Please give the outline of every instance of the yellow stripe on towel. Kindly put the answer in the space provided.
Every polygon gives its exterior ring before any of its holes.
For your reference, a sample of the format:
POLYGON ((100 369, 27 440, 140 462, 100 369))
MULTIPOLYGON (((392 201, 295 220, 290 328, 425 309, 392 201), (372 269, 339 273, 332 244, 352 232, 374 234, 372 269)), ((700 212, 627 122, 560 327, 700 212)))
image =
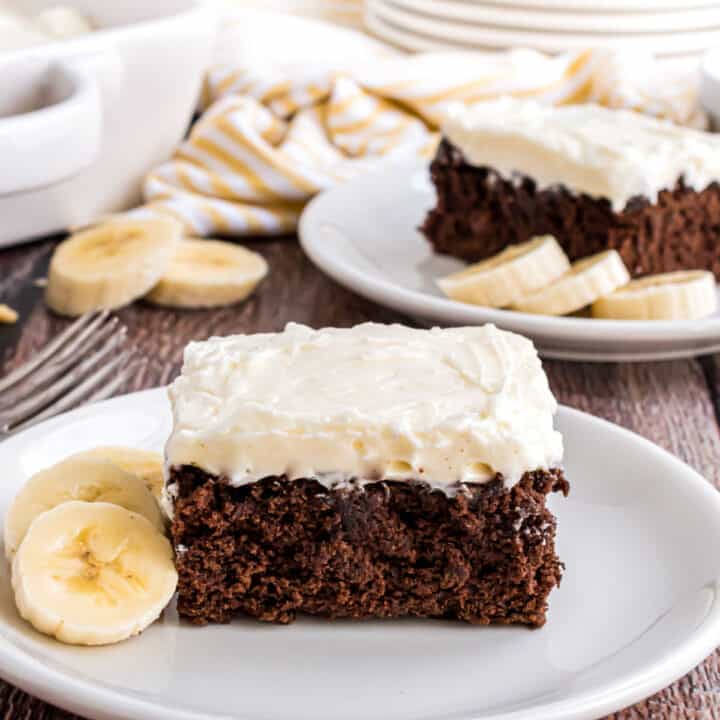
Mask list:
MULTIPOLYGON (((274 68, 266 64, 243 67, 213 67, 208 73, 203 91, 204 113, 171 159, 148 174, 144 187, 146 205, 132 212, 136 215, 168 214, 183 222, 193 235, 251 235, 293 232, 305 203, 316 193, 377 166, 384 157, 400 154, 429 158, 436 148, 443 116, 454 102, 475 103, 510 95, 556 104, 598 102, 611 107, 626 107, 697 127, 697 88, 687 83, 669 83, 660 71, 649 72, 647 63, 634 76, 628 68, 636 66, 612 51, 586 50, 552 58, 533 51, 519 51, 491 56, 450 53, 407 56, 379 54, 369 49, 366 62, 349 66, 322 56, 322 62, 274 68)), ((333 12, 339 12, 340 3, 356 9, 358 0, 336 0, 333 12)))

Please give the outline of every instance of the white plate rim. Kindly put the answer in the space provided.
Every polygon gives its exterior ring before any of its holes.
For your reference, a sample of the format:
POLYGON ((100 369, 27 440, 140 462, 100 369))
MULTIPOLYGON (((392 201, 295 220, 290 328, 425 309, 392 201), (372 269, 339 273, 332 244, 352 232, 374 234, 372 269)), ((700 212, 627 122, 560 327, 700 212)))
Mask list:
MULTIPOLYGON (((379 173, 372 172, 357 177, 320 194, 310 201, 300 218, 298 233, 302 248, 317 266, 338 282, 365 297, 411 316, 425 318, 454 325, 492 323, 510 330, 535 337, 554 333, 553 342, 559 337, 574 341, 593 341, 597 349, 597 340, 616 343, 618 333, 631 335, 634 343, 667 342, 669 337, 674 348, 683 343, 693 343, 697 355, 705 347, 715 347, 720 340, 720 316, 690 321, 624 321, 570 317, 550 317, 474 306, 400 286, 383 277, 372 277, 357 268, 333 251, 332 246, 322 240, 316 227, 323 223, 327 208, 348 194, 355 198, 362 197, 367 201, 368 197, 363 191, 364 187, 378 187, 373 180, 379 173), (708 337, 714 332, 714 339, 708 337)), ((410 179, 416 172, 426 172, 427 163, 415 160, 409 162, 388 162, 381 172, 388 184, 397 187, 399 183, 391 181, 394 177, 410 179)))
POLYGON ((642 362, 665 361, 695 358, 701 356, 720 353, 720 343, 711 345, 695 348, 666 349, 649 351, 642 350, 610 352, 597 351, 590 354, 586 351, 577 351, 570 349, 555 348, 551 346, 545 345, 537 349, 543 359, 552 359, 576 362, 642 362))
MULTIPOLYGON (((506 44, 479 45, 481 44, 466 45, 434 39, 423 35, 407 32, 385 21, 367 7, 364 13, 364 22, 366 30, 375 37, 382 41, 407 51, 416 52, 437 52, 441 53, 452 52, 496 53, 500 51, 509 49, 506 44)), ((673 61, 694 62, 702 58, 708 50, 700 48, 693 51, 664 54, 659 50, 655 52, 658 62, 673 61)), ((551 52, 559 52, 564 49, 555 47, 551 52)))
POLYGON ((715 6, 674 10, 659 13, 651 12, 576 11, 561 9, 549 13, 533 8, 495 6, 489 3, 472 4, 455 0, 392 0, 388 3, 383 0, 383 5, 400 6, 408 12, 423 16, 434 16, 451 22, 504 27, 509 29, 542 31, 549 30, 561 32, 616 33, 624 34, 687 31, 707 28, 709 20, 720 26, 720 8, 715 6))
MULTIPOLYGON (((367 31, 376 38, 406 51, 417 52, 487 52, 493 53, 509 49, 507 45, 503 43, 465 45, 436 39, 423 35, 407 32, 387 22, 366 7, 364 14, 364 24, 367 31)), ((701 58, 708 50, 700 48, 693 51, 664 54, 659 50, 655 52, 658 61, 695 61, 701 58)), ((550 52, 560 52, 568 49, 554 46, 550 52)), ((530 45, 531 49, 544 50, 530 45)))
MULTIPOLYGON (((125 693, 77 678, 49 667, 8 642, 0 644, 0 676, 14 685, 44 700, 70 711, 105 720, 253 720, 254 718, 192 711, 131 697, 125 693)), ((669 685, 705 659, 720 643, 720 596, 716 580, 712 602, 702 623, 686 639, 658 661, 635 672, 627 679, 611 687, 587 693, 579 698, 560 700, 541 707, 541 713, 532 708, 491 715, 468 714, 463 720, 588 720, 630 705, 669 685)), ((596 423, 659 456, 686 477, 685 486, 698 494, 698 502, 712 504, 720 517, 720 493, 702 476, 678 458, 640 435, 608 421, 560 404, 558 412, 577 422, 596 423)), ((0 448, 33 440, 46 430, 83 415, 112 410, 115 405, 139 403, 167 392, 165 386, 119 396, 68 412, 39 424, 1 443, 0 448)))
MULTIPOLYGON (((457 46, 449 43, 409 34, 386 23, 367 7, 364 9, 364 23, 367 30, 381 40, 403 49, 415 52, 445 52, 458 50, 457 46)), ((466 50, 476 48, 462 48, 466 50)), ((494 49, 488 46, 488 50, 494 49)))
MULTIPOLYGON (((627 12, 676 10, 681 11, 686 8, 709 7, 716 7, 715 0, 692 0, 682 3, 678 0, 602 0, 603 12, 627 12)), ((475 4, 499 6, 508 6, 524 8, 541 8, 548 11, 561 10, 573 10, 591 12, 598 12, 598 5, 597 0, 469 0, 469 4, 475 4)))
POLYGON ((536 31, 526 29, 483 26, 470 27, 467 23, 454 22, 421 16, 387 4, 381 0, 366 0, 366 14, 399 31, 422 38, 458 43, 467 48, 475 46, 512 47, 529 47, 548 52, 583 49, 599 44, 613 47, 652 50, 664 55, 685 53, 714 47, 720 44, 720 27, 709 30, 681 32, 623 33, 536 31))

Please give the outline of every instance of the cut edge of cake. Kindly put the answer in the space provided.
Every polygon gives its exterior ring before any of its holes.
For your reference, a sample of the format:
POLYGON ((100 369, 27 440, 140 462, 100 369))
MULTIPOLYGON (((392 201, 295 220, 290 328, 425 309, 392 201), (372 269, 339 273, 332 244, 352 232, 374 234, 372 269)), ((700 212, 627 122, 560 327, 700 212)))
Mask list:
POLYGON ((528 473, 512 488, 504 488, 501 478, 479 485, 468 485, 451 495, 418 482, 387 481, 330 488, 312 479, 267 478, 240 487, 188 466, 171 468, 171 479, 178 486, 172 535, 177 552, 179 614, 194 623, 227 622, 239 614, 267 622, 290 623, 300 614, 353 619, 412 617, 454 619, 476 624, 518 624, 536 628, 545 624, 549 593, 560 584, 564 567, 554 551, 556 520, 545 504, 546 496, 556 491, 566 495, 570 488, 560 469, 528 473))

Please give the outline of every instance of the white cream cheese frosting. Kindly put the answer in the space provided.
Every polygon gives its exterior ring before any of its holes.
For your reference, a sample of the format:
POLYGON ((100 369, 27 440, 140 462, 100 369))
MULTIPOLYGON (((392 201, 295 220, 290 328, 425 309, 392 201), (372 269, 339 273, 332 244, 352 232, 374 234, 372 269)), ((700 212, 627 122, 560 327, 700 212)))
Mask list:
POLYGON ((471 106, 453 106, 443 127, 443 135, 463 153, 469 164, 492 167, 503 177, 510 178, 514 172, 533 178, 541 188, 562 185, 575 192, 609 200, 615 211, 623 210, 631 198, 640 195, 655 203, 660 190, 674 188, 681 176, 689 187, 699 192, 720 178, 720 136, 683 127, 631 111, 610 109, 591 104, 554 107, 508 97, 471 106))
POLYGON ((526 471, 556 467, 562 459, 562 438, 552 425, 556 404, 535 349, 529 340, 491 326, 424 330, 368 323, 349 329, 328 328, 317 330, 290 323, 282 333, 233 336, 192 343, 186 348, 182 373, 169 388, 175 424, 166 449, 166 466, 194 465, 212 474, 225 476, 236 486, 267 477, 314 478, 331 485, 351 480, 423 480, 435 487, 486 481, 500 472, 508 485, 517 482, 526 471))

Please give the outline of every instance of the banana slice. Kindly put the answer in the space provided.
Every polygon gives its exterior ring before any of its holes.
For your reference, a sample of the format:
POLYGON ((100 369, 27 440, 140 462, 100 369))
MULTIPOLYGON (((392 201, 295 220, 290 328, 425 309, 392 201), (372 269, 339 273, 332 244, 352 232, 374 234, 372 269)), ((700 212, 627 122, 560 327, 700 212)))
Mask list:
POLYGON ((437 284, 448 297, 462 302, 491 307, 505 307, 528 294, 545 287, 568 271, 570 267, 569 260, 553 236, 542 236, 521 244, 510 246, 494 257, 437 280, 437 284))
POLYGON ((42 513, 68 501, 79 500, 90 502, 108 502, 116 504, 146 517, 151 524, 160 531, 164 531, 164 522, 155 498, 139 478, 120 469, 111 463, 87 458, 70 458, 37 473, 23 486, 11 505, 6 515, 4 530, 5 551, 8 558, 15 554, 33 520, 42 513))
POLYGON ((13 324, 17 321, 18 317, 18 313, 12 308, 5 304, 0 304, 0 323, 5 324, 13 324))
POLYGON ((214 240, 187 239, 181 244, 172 262, 158 283, 146 296, 149 301, 158 305, 185 308, 214 307, 236 303, 248 297, 267 273, 267 264, 261 256, 235 244, 214 240))
POLYGON ((563 315, 575 312, 592 303, 599 298, 612 292, 629 281, 630 276, 619 254, 613 249, 583 259, 573 264, 568 272, 551 285, 521 298, 513 304, 512 309, 523 312, 550 315, 563 315))
POLYGON ((649 276, 631 282, 611 294, 601 298, 592 304, 592 315, 597 318, 649 320, 685 320, 702 318, 714 313, 718 306, 718 297, 714 275, 706 271, 678 271, 649 276))
POLYGON ((13 561, 12 580, 16 604, 21 616, 41 632, 52 636, 65 643, 84 645, 102 645, 118 642, 141 632, 158 618, 173 596, 177 583, 172 546, 144 517, 117 505, 103 502, 91 503, 72 500, 39 515, 31 525, 13 561))
POLYGON ((144 482, 159 503, 164 482, 163 475, 163 458, 159 453, 129 447, 109 446, 95 448, 73 455, 72 459, 88 459, 109 462, 124 471, 140 478, 144 482))
POLYGON ((173 219, 159 218, 142 221, 113 220, 75 234, 58 246, 50 263, 46 300, 51 309, 62 315, 75 316, 93 310, 118 308, 147 293, 158 281, 169 265, 180 243, 183 227, 173 219))

